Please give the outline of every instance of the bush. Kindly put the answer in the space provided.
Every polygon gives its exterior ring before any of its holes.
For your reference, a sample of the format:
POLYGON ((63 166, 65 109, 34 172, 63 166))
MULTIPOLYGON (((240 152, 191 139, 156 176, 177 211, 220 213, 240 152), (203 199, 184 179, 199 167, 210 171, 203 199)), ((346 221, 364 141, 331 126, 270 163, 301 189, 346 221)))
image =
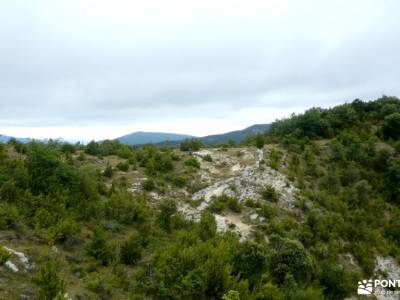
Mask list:
POLYGON ((290 273, 297 282, 308 282, 313 278, 314 269, 311 257, 300 242, 294 240, 284 239, 274 236, 271 239, 273 250, 271 254, 269 262, 270 272, 276 282, 280 284, 284 282, 286 274, 290 273))
POLYGON ((103 175, 106 177, 111 178, 113 174, 113 169, 112 167, 108 162, 104 171, 103 170, 103 175))
POLYGON ((11 256, 11 254, 0 245, 0 266, 4 264, 11 256))
POLYGON ((222 300, 240 300, 240 297, 239 292, 238 292, 234 290, 230 290, 230 291, 227 292, 229 293, 224 294, 222 298, 222 300))
POLYGON ((271 283, 266 283, 268 284, 264 284, 257 293, 255 297, 255 300, 283 300, 285 299, 284 295, 279 289, 277 286, 271 283))
POLYGON ((397 112, 385 117, 382 128, 382 132, 385 138, 389 138, 398 139, 400 138, 400 113, 398 112, 397 112))
POLYGON ((133 233, 122 245, 120 251, 120 257, 121 263, 128 265, 133 265, 135 264, 139 261, 141 257, 144 244, 143 238, 137 233, 133 233))
POLYGON ((60 268, 53 260, 48 260, 42 264, 39 268, 38 272, 34 275, 33 279, 34 283, 38 286, 39 290, 40 299, 47 300, 53 300, 59 293, 64 294, 65 292, 65 283, 59 276, 60 272, 60 268))
POLYGON ((263 135, 261 134, 257 134, 255 137, 255 143, 257 148, 259 149, 263 148, 263 147, 265 143, 265 139, 263 135))
POLYGON ((69 238, 71 238, 79 235, 81 228, 78 223, 73 220, 73 219, 66 217, 63 218, 65 219, 60 219, 56 224, 48 229, 43 235, 44 239, 46 240, 48 244, 53 244, 57 242, 64 242, 69 238))
POLYGON ((86 248, 87 254, 92 257, 99 261, 101 264, 106 266, 113 262, 115 257, 114 254, 114 250, 109 244, 106 238, 105 233, 101 227, 97 227, 94 231, 91 240, 86 248))
POLYGON ((253 281, 254 283, 255 279, 263 273, 266 267, 266 252, 263 246, 254 242, 250 241, 246 241, 241 243, 238 250, 236 252, 234 257, 233 262, 234 269, 236 273, 240 273, 244 278, 250 279, 254 279, 253 281))
POLYGON ((212 238, 216 236, 217 228, 215 218, 213 214, 205 210, 201 212, 201 217, 199 225, 199 235, 202 240, 207 240, 212 238))
POLYGON ((236 197, 231 197, 225 194, 222 195, 217 197, 211 202, 211 203, 208 207, 212 212, 217 213, 221 213, 224 209, 228 208, 234 212, 239 213, 241 210, 241 206, 236 197))
POLYGON ((0 203, 0 230, 5 230, 15 228, 18 222, 19 216, 17 208, 14 205, 5 203, 0 203))
POLYGON ((120 162, 117 164, 117 168, 122 171, 125 172, 127 172, 129 169, 129 163, 127 162, 120 162))
POLYGON ((192 157, 188 159, 184 162, 185 165, 190 167, 197 168, 197 169, 200 168, 200 164, 198 160, 194 157, 192 157))
POLYGON ((173 184, 178 187, 182 188, 186 185, 187 181, 187 178, 183 176, 177 176, 172 179, 173 184))
POLYGON ((92 141, 88 143, 85 148, 85 151, 87 154, 95 156, 99 154, 100 150, 100 148, 99 144, 93 141, 92 141))
POLYGON ((105 215, 108 219, 115 220, 123 224, 131 224, 135 223, 140 224, 146 222, 148 218, 149 213, 147 204, 145 196, 135 194, 135 195, 127 191, 114 191, 111 195, 109 200, 105 204, 104 209, 105 215))
POLYGON ((357 281, 354 273, 349 272, 340 266, 325 266, 323 267, 323 271, 320 276, 320 280, 321 284, 324 288, 324 292, 326 296, 330 299, 344 299, 351 296, 354 289, 354 285, 357 281))
POLYGON ((276 203, 279 199, 279 194, 276 190, 272 185, 266 185, 262 191, 261 190, 261 195, 264 200, 276 203))
POLYGON ((241 206, 237 198, 235 197, 231 197, 228 199, 227 206, 228 208, 234 212, 239 213, 241 212, 241 206))
POLYGON ((272 168, 276 170, 280 169, 279 168, 282 155, 281 152, 275 149, 271 149, 270 155, 269 156, 268 165, 272 168))
POLYGON ((142 184, 142 188, 146 191, 151 191, 155 189, 155 185, 154 181, 150 179, 146 179, 142 184))
POLYGON ((158 220, 159 226, 168 231, 171 229, 171 216, 177 212, 177 206, 175 200, 171 199, 163 199, 159 204, 160 214, 159 212, 158 220))
POLYGON ((203 145, 201 141, 196 139, 189 139, 182 141, 180 144, 180 150, 183 151, 198 151, 203 145))

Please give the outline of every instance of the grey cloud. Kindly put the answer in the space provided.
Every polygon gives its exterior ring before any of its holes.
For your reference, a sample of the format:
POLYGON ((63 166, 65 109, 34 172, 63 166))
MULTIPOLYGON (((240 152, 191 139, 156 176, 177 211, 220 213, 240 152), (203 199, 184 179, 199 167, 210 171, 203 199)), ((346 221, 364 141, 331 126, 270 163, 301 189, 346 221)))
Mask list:
MULTIPOLYGON (((0 36, 3 46, 0 59, 0 126, 59 126, 90 123, 123 124, 139 119, 147 120, 200 115, 222 119, 240 109, 263 107, 280 108, 326 106, 360 97, 370 99, 383 93, 399 95, 400 61, 400 4, 395 1, 354 2, 351 9, 356 9, 356 3, 365 3, 365 9, 377 10, 381 13, 366 23, 365 28, 351 30, 351 26, 358 27, 356 14, 347 34, 345 29, 337 33, 332 25, 326 34, 315 24, 308 24, 304 17, 294 18, 292 25, 270 20, 260 12, 256 20, 246 23, 235 23, 234 17, 222 27, 218 23, 193 28, 193 34, 183 28, 180 32, 162 31, 162 22, 156 26, 161 32, 141 32, 133 28, 111 27, 103 33, 85 23, 61 20, 64 24, 45 23, 52 18, 42 15, 40 7, 27 1, 18 1, 19 7, 1 3, 0 36), (22 12, 17 19, 18 8, 22 12)), ((335 12, 340 23, 341 17, 339 10, 335 12)), ((98 28, 107 28, 107 24, 99 24, 98 28)), ((313 1, 304 1, 312 6, 313 1)), ((214 5, 210 2, 210 11, 214 5)))

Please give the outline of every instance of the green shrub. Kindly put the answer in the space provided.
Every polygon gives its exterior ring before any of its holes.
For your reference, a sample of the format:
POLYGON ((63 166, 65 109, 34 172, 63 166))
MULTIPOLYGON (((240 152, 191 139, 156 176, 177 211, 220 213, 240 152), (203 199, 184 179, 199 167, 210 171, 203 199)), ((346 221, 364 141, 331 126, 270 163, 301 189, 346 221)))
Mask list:
POLYGON ((245 241, 239 245, 238 249, 235 253, 233 260, 233 266, 236 273, 240 273, 244 278, 249 279, 254 283, 258 277, 264 272, 267 264, 265 246, 256 243, 251 241, 245 241))
POLYGON ((146 179, 142 184, 142 188, 146 191, 151 191, 155 189, 155 185, 154 181, 150 179, 146 179))
POLYGON ((215 218, 213 214, 205 210, 203 210, 201 214, 201 216, 199 226, 199 235, 202 240, 207 240, 212 238, 216 236, 217 228, 215 218))
POLYGON ((256 300, 283 300, 285 299, 284 295, 277 286, 272 283, 266 283, 268 284, 264 284, 256 294, 255 299, 256 300))
POLYGON ((196 139, 189 139, 182 141, 180 144, 180 150, 183 151, 198 151, 203 145, 201 141, 196 139))
POLYGON ((159 212, 158 221, 160 227, 168 231, 171 229, 171 216, 177 212, 177 208, 176 201, 172 199, 163 199, 159 204, 160 214, 159 212))
POLYGON ((330 299, 344 299, 351 296, 354 290, 354 285, 357 281, 356 274, 349 271, 340 266, 324 265, 323 267, 323 271, 320 276, 320 280, 321 284, 324 288, 324 294, 330 299))
POLYGON ((38 286, 39 290, 40 299, 47 300, 53 300, 59 293, 64 294, 65 292, 65 282, 60 277, 60 267, 53 261, 49 259, 40 265, 39 269, 33 278, 33 282, 38 286))
POLYGON ((268 185, 264 187, 264 188, 261 192, 261 196, 262 196, 264 200, 277 203, 279 199, 279 194, 276 190, 272 185, 268 185))
POLYGON ((177 176, 173 178, 172 181, 175 186, 182 188, 185 186, 188 180, 185 176, 177 176))
POLYGON ((119 191, 117 190, 112 193, 109 200, 105 203, 104 208, 105 215, 108 219, 117 221, 123 224, 131 224, 135 223, 139 224, 147 221, 149 214, 149 209, 147 205, 146 198, 141 195, 135 195, 127 191, 119 191))
POLYGON ((94 231, 92 237, 90 241, 86 247, 87 254, 92 257, 99 261, 101 264, 106 266, 115 260, 114 250, 109 243, 105 233, 101 227, 97 227, 94 231))
POLYGON ((283 239, 277 236, 272 236, 271 241, 273 250, 270 256, 269 265, 270 272, 277 283, 283 283, 287 273, 291 274, 297 282, 308 282, 312 279, 314 272, 314 268, 311 256, 310 256, 301 243, 295 240, 283 239))
POLYGON ((237 198, 235 197, 231 197, 228 199, 227 206, 228 208, 234 212, 239 213, 241 212, 241 206, 237 198))
POLYGON ((11 256, 11 254, 0 245, 0 266, 4 264, 11 256))
POLYGON ((230 291, 227 292, 229 293, 224 294, 222 298, 222 300, 240 300, 240 296, 239 292, 234 290, 230 290, 230 291))
POLYGON ((129 163, 127 162, 120 162, 117 164, 117 168, 122 171, 125 172, 127 172, 129 169, 129 163))
POLYGON ((111 178, 113 174, 113 169, 112 167, 108 162, 104 171, 103 170, 103 175, 106 177, 111 178))
POLYGON ((271 149, 268 162, 269 166, 274 169, 277 170, 279 169, 281 159, 282 155, 280 151, 275 149, 271 149))
POLYGON ((192 157, 188 159, 184 162, 185 165, 190 167, 197 168, 197 169, 200 168, 200 162, 194 157, 192 157))
POLYGON ((120 251, 120 259, 121 263, 128 265, 133 265, 137 263, 140 259, 142 254, 144 243, 143 239, 139 234, 135 232, 122 244, 120 251))
POLYGON ((6 203, 0 203, 0 230, 5 230, 15 228, 19 221, 19 215, 18 210, 15 205, 6 203))
POLYGON ((391 138, 396 139, 400 138, 400 112, 397 112, 385 117, 382 128, 382 132, 385 138, 391 138))
POLYGON ((255 143, 257 148, 259 149, 263 148, 263 147, 265 143, 265 139, 263 135, 261 134, 257 134, 255 137, 255 143))
POLYGON ((224 209, 228 208, 234 212, 235 212, 239 213, 241 210, 241 206, 236 197, 231 197, 225 194, 222 195, 217 197, 215 197, 208 207, 210 211, 214 212, 215 213, 221 213, 224 209))

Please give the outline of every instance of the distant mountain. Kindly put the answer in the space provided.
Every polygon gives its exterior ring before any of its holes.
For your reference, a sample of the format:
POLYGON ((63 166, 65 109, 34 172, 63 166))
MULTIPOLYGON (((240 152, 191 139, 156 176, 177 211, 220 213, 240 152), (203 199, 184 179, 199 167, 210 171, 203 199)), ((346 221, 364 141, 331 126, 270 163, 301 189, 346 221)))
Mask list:
POLYGON ((243 141, 246 137, 260 133, 267 132, 270 128, 270 124, 256 124, 241 130, 233 131, 221 134, 214 135, 210 135, 199 138, 204 144, 215 144, 226 143, 230 141, 234 141, 235 143, 239 143, 243 141))
MULTIPOLYGON (((203 142, 204 144, 209 145, 221 144, 226 143, 230 141, 234 141, 235 143, 239 143, 245 140, 246 137, 260 133, 264 133, 270 129, 270 124, 256 124, 241 130, 233 131, 221 134, 211 135, 200 137, 191 137, 199 140, 203 142)), ((175 146, 179 144, 181 140, 175 141, 163 141, 158 143, 158 145, 164 145, 175 146)))
POLYGON ((10 139, 14 138, 18 141, 23 143, 27 143, 31 141, 33 139, 27 138, 23 138, 13 137, 5 135, 1 135, 0 133, 0 142, 7 143, 10 139))
POLYGON ((181 134, 170 133, 156 132, 144 132, 138 131, 140 132, 135 132, 115 139, 124 144, 133 145, 139 145, 151 143, 155 144, 163 142, 174 142, 190 138, 194 138, 194 136, 187 135, 181 134))

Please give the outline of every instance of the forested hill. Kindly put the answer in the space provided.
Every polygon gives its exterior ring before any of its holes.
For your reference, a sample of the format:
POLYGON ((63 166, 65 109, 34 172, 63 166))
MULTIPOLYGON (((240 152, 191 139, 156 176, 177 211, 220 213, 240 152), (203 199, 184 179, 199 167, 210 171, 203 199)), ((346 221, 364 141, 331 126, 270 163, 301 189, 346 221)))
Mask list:
POLYGON ((0 299, 176 299, 273 300, 344 299, 357 296, 358 280, 370 278, 400 279, 400 100, 393 97, 384 97, 370 102, 356 101, 328 109, 313 108, 303 113, 273 123, 269 132, 250 137, 240 145, 226 144, 209 149, 194 141, 187 141, 179 148, 146 146, 134 147, 114 141, 92 142, 87 145, 62 143, 58 141, 21 143, 15 140, 0 144, 0 299))
POLYGON ((348 189, 341 189, 342 183, 346 188, 361 178, 365 179, 364 184, 368 183, 377 197, 400 204, 400 162, 399 158, 400 146, 400 99, 385 96, 375 101, 365 102, 358 100, 328 109, 314 108, 308 110, 303 114, 295 115, 289 118, 280 120, 272 124, 269 134, 265 136, 265 142, 278 142, 294 155, 290 164, 297 164, 297 155, 303 155, 306 160, 307 168, 299 173, 293 174, 299 179, 310 176, 323 182, 333 190, 347 193, 348 189))

